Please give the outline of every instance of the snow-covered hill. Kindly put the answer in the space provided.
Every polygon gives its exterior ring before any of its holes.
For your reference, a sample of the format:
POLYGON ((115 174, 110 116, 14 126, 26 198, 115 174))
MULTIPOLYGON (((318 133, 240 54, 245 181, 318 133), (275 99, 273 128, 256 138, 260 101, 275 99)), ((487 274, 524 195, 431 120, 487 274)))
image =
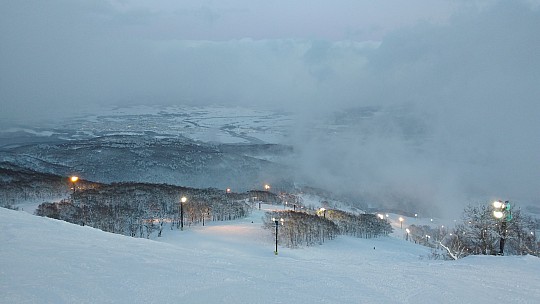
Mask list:
POLYGON ((264 181, 273 182, 287 176, 285 167, 273 162, 251 156, 261 150, 266 150, 270 154, 288 153, 283 146, 246 145, 212 145, 193 141, 186 138, 158 138, 142 135, 116 135, 75 141, 67 141, 60 144, 33 144, 0 151, 0 159, 23 167, 64 176, 75 173, 90 180, 105 182, 118 182, 127 181, 176 184, 185 186, 206 188, 211 187, 240 189, 244 191, 260 186, 264 181))
POLYGON ((260 187, 266 183, 291 185, 292 174, 282 160, 292 154, 292 147, 273 143, 280 141, 285 135, 285 128, 290 118, 281 114, 266 111, 212 107, 204 108, 182 107, 141 107, 110 109, 100 114, 95 113, 69 119, 64 122, 51 122, 50 125, 15 127, 0 130, 0 160, 37 171, 67 176, 74 173, 86 179, 103 182, 114 182, 129 181, 173 184, 192 187, 232 188, 240 192, 260 187))
POLYGON ((273 255, 273 241, 268 233, 261 229, 262 211, 255 210, 250 218, 227 223, 216 223, 203 227, 189 227, 184 231, 173 230, 156 240, 137 239, 107 233, 88 227, 77 226, 64 222, 0 208, 0 303, 496 303, 540 303, 540 259, 528 256, 496 257, 489 256, 471 257, 453 262, 427 260, 429 252, 426 248, 392 237, 366 240, 347 237, 340 237, 321 246, 298 249, 279 248, 279 256, 273 255))

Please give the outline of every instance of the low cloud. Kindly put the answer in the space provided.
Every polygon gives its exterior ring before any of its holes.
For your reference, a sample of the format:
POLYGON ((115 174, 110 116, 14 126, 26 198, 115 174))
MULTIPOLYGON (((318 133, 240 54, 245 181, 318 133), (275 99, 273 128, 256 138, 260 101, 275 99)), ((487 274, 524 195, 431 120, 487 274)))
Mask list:
MULTIPOLYGON (((364 198, 366 202, 383 203, 404 208, 433 207, 433 211, 459 212, 463 204, 495 198, 501 198, 536 204, 539 198, 540 160, 540 121, 536 117, 540 109, 540 38, 533 29, 540 27, 540 12, 525 4, 504 2, 470 13, 457 15, 444 25, 421 24, 395 32, 387 36, 377 50, 369 54, 361 75, 357 78, 356 101, 338 105, 347 115, 341 114, 341 120, 356 113, 355 124, 337 132, 329 128, 323 137, 310 131, 301 136, 310 139, 310 145, 303 149, 306 170, 313 179, 331 187, 341 187, 364 198), (371 115, 369 106, 378 106, 371 115)), ((333 105, 326 108, 331 112, 333 105)))
MULTIPOLYGON (((491 197, 538 202, 540 173, 540 126, 538 121, 540 88, 540 15, 538 7, 527 2, 485 2, 476 8, 459 11, 444 23, 425 22, 390 32, 379 42, 330 41, 326 39, 234 39, 223 41, 189 40, 179 38, 180 33, 153 35, 168 24, 166 18, 155 23, 158 13, 142 9, 119 13, 119 2, 112 6, 108 1, 79 2, 57 1, 53 9, 39 1, 27 6, 3 2, 0 6, 0 33, 2 40, 0 48, 0 120, 5 124, 29 120, 54 118, 90 106, 144 104, 214 104, 272 108, 301 114, 291 133, 291 142, 298 152, 299 176, 318 186, 338 189, 365 202, 441 207, 491 197), (154 25, 146 29, 145 22, 154 25)), ((199 7, 192 13, 188 10, 175 12, 200 19, 209 26, 225 17, 224 12, 199 7)))

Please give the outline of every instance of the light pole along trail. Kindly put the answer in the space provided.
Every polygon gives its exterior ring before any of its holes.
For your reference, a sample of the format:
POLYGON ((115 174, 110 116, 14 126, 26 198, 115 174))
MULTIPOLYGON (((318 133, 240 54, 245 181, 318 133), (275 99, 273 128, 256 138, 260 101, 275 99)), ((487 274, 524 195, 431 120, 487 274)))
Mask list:
POLYGON ((509 201, 502 202, 501 200, 493 202, 492 206, 494 207, 493 216, 497 219, 501 221, 501 228, 500 235, 501 233, 499 244, 499 255, 504 255, 504 248, 505 242, 507 235, 507 222, 512 220, 513 216, 511 210, 511 205, 509 201))
POLYGON ((73 187, 73 193, 77 192, 76 191, 76 183, 78 182, 79 178, 78 176, 71 176, 70 179, 71 183, 72 181, 73 187))
POLYGON ((280 222, 281 222, 283 226, 284 219, 282 218, 279 220, 275 218, 272 218, 275 224, 275 230, 276 228, 275 235, 276 235, 275 240, 275 252, 274 250, 275 255, 278 255, 278 227, 280 222))
MULTIPOLYGON (((72 201, 72 202, 75 206, 75 197, 77 186, 77 182, 79 181, 79 177, 74 175, 70 177, 70 180, 73 186, 72 201)), ((85 208, 81 201, 80 203, 79 201, 79 207, 81 208, 82 212, 82 217, 81 222, 82 220, 82 226, 85 226, 86 220, 86 215, 85 208)))
POLYGON ((185 196, 183 196, 180 201, 180 221, 181 229, 183 232, 184 223, 184 219, 183 221, 184 216, 184 212, 183 207, 184 203, 188 200, 187 199, 185 196))

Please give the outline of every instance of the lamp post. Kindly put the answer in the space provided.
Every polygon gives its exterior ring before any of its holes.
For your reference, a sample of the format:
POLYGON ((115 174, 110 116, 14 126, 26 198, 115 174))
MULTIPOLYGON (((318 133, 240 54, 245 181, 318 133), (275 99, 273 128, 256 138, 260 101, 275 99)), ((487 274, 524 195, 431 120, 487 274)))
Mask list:
POLYGON ((265 184, 264 187, 265 190, 268 191, 272 188, 271 187, 269 184, 265 184))
POLYGON ((73 187, 73 193, 77 192, 76 191, 76 183, 78 182, 79 178, 78 176, 71 176, 70 179, 71 183, 72 181, 73 187))
POLYGON ((401 230, 403 227, 402 222, 403 224, 404 218, 403 217, 399 217, 400 226, 401 230))
POLYGON ((406 228, 406 241, 410 240, 409 239, 410 229, 408 228, 406 228))
POLYGON ((278 255, 278 229, 280 221, 283 226, 284 219, 282 218, 278 220, 279 219, 273 218, 272 219, 275 224, 275 230, 276 228, 275 235, 276 235, 275 240, 275 252, 274 250, 275 255, 278 255))
POLYGON ((535 244, 533 253, 536 255, 538 255, 538 247, 536 237, 536 231, 531 231, 530 233, 532 237, 534 244, 535 244))
POLYGON ((201 214, 202 220, 202 225, 204 228, 205 224, 205 219, 206 213, 204 210, 201 214))
POLYGON ((496 219, 501 220, 501 235, 499 245, 499 255, 504 255, 504 249, 505 241, 507 233, 507 221, 512 220, 511 205, 509 201, 501 202, 503 201, 499 200, 492 203, 493 209, 494 207, 493 215, 496 219))
MULTIPOLYGON (((72 202, 75 206, 75 200, 76 186, 77 181, 78 183, 79 177, 77 176, 72 176, 71 175, 70 180, 73 186, 72 202)), ((86 214, 84 206, 80 203, 79 206, 81 208, 82 212, 82 217, 81 222, 82 220, 82 226, 85 226, 86 218, 86 214)))
POLYGON ((184 203, 188 200, 187 199, 184 195, 181 199, 180 204, 180 219, 181 229, 183 232, 184 223, 184 219, 183 221, 184 216, 184 212, 183 207, 184 203))

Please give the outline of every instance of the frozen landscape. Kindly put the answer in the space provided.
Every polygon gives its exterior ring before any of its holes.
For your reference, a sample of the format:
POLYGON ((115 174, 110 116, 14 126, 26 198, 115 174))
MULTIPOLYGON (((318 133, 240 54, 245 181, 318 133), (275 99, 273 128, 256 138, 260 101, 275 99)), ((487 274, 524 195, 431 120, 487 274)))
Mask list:
POLYGON ((6 161, 39 171, 63 175, 77 174, 94 181, 111 182, 131 181, 174 184, 202 188, 213 187, 224 188, 229 187, 244 191, 250 190, 264 182, 276 183, 282 180, 291 185, 292 172, 284 164, 290 158, 293 148, 285 143, 294 116, 290 114, 243 108, 176 106, 135 106, 131 107, 107 107, 57 121, 44 121, 0 129, 0 161, 6 161))
POLYGON ((540 0, 283 1, 141 0, 29 0, 0 2, 0 303, 475 303, 540 303, 540 101, 540 0))
MULTIPOLYGON (((472 256, 456 261, 436 261, 428 259, 430 249, 404 240, 398 225, 394 220, 395 233, 391 236, 373 239, 360 239, 342 236, 321 246, 293 249, 279 248, 277 257, 273 252, 274 245, 270 232, 262 230, 262 211, 257 210, 248 218, 231 222, 213 222, 206 226, 189 227, 182 231, 168 231, 163 237, 152 240, 130 238, 47 218, 40 218, 24 212, 0 208, 0 260, 2 264, 0 280, 0 302, 7 303, 293 303, 540 303, 540 260, 531 256, 472 256)), ((263 204, 263 209, 273 208, 263 204)))
POLYGON ((35 137, 45 139, 70 140, 94 138, 102 136, 123 135, 140 135, 149 134, 159 138, 178 137, 186 137, 195 141, 231 144, 250 143, 279 143, 284 141, 293 118, 289 113, 281 113, 260 109, 218 106, 206 106, 202 107, 179 105, 153 105, 149 106, 140 105, 123 107, 111 106, 96 108, 82 106, 79 112, 59 121, 44 120, 3 128, 0 133, 4 146, 11 140, 35 137))

